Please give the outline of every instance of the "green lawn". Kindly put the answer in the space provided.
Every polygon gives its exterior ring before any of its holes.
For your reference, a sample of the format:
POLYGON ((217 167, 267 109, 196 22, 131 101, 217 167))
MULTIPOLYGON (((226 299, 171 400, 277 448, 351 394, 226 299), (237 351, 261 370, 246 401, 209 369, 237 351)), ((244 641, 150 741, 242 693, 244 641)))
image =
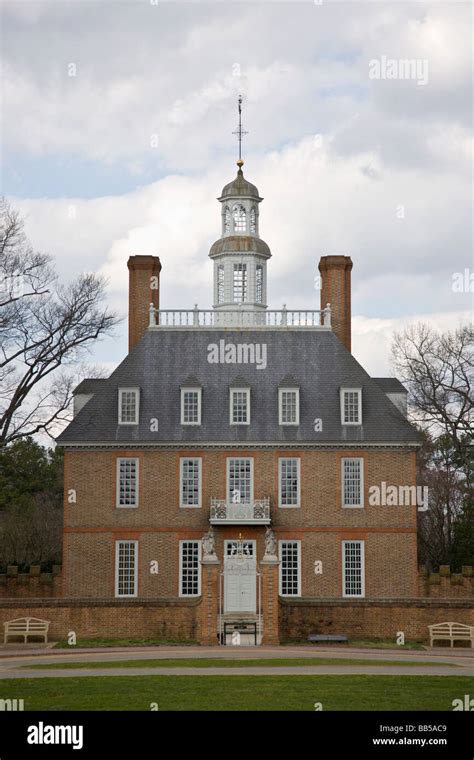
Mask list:
MULTIPOLYGON (((168 668, 191 667, 199 668, 218 667, 222 668, 237 667, 264 667, 281 666, 285 667, 335 665, 348 666, 352 665, 403 666, 423 667, 431 663, 426 663, 410 661, 382 660, 370 660, 351 658, 304 658, 228 659, 210 658, 202 659, 198 658, 168 659, 143 659, 120 661, 121 660, 64 662, 58 661, 53 664, 42 664, 22 665, 22 669, 72 669, 83 668, 87 669, 149 667, 164 667, 168 668)), ((433 663, 437 666, 452 666, 448 663, 433 663)))
POLYGON ((263 711, 268 710, 313 711, 315 703, 321 703, 323 710, 391 710, 410 710, 451 711, 453 701, 472 689, 466 677, 349 675, 345 676, 167 676, 94 677, 0 680, 0 694, 2 699, 25 699, 25 710, 149 710, 152 703, 158 703, 159 710, 170 711, 200 710, 205 711, 263 711))

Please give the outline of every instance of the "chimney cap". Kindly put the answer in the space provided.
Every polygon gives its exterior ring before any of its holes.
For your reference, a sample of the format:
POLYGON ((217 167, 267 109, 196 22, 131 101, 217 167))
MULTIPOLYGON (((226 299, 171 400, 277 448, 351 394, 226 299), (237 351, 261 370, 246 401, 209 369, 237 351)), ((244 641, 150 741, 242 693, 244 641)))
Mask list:
POLYGON ((161 271, 162 266, 160 260, 159 256, 145 255, 133 255, 129 257, 127 262, 127 266, 129 270, 142 270, 151 269, 161 271))

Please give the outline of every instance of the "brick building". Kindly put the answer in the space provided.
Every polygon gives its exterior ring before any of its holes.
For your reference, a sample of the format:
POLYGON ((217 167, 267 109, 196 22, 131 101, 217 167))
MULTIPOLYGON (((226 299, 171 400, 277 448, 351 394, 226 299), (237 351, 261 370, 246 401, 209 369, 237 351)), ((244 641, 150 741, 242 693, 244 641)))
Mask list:
POLYGON ((282 600, 338 600, 349 605, 356 599, 412 598, 418 596, 415 484, 418 435, 406 420, 406 391, 395 378, 371 378, 351 354, 351 258, 331 255, 321 258, 321 310, 315 311, 267 310, 267 265, 272 253, 259 234, 259 192, 244 176, 240 160, 237 176, 220 194, 222 234, 210 249, 214 273, 213 307, 209 310, 167 311, 159 310, 160 260, 150 255, 129 258, 129 354, 107 380, 84 380, 75 391, 75 418, 57 440, 65 454, 65 495, 63 595, 76 599, 169 600, 169 616, 192 599, 200 604, 201 640, 216 644, 224 624, 256 626, 259 641, 278 641, 278 609, 282 600))

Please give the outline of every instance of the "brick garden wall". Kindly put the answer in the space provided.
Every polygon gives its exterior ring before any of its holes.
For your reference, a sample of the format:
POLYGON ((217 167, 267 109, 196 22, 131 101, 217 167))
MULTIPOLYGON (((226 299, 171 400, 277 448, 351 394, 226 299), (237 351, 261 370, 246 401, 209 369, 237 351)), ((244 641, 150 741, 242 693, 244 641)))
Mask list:
POLYGON ((320 601, 300 599, 289 601, 280 599, 280 641, 297 640, 306 641, 308 634, 344 634, 352 638, 387 638, 395 640, 398 632, 404 632, 406 640, 426 641, 428 637, 428 625, 441 622, 453 621, 474 626, 474 611, 473 600, 439 600, 423 599, 410 601, 393 599, 382 600, 320 601))
POLYGON ((121 602, 115 602, 91 600, 28 600, 28 604, 19 603, 15 600, 1 600, 0 605, 0 630, 3 635, 3 622, 20 617, 30 616, 51 621, 49 635, 52 640, 65 639, 70 631, 74 631, 79 638, 155 638, 167 640, 196 641, 200 636, 198 616, 200 601, 169 600, 145 601, 141 600, 121 602))

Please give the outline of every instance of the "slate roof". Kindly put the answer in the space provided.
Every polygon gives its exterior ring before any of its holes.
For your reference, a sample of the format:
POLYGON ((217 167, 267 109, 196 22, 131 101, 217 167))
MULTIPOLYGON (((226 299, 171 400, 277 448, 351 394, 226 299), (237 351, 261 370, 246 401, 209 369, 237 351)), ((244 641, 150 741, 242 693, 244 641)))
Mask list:
POLYGON ((73 395, 82 394, 94 394, 98 389, 107 379, 105 378, 88 378, 81 381, 78 386, 77 385, 73 392, 73 395))
POLYGON ((142 339, 106 381, 95 382, 94 394, 59 437, 58 445, 106 443, 112 444, 193 443, 342 443, 417 443, 420 437, 390 400, 377 382, 369 376, 331 331, 281 330, 164 330, 149 329, 142 339), (208 346, 221 340, 234 343, 258 343, 267 345, 267 367, 258 369, 255 364, 213 364, 208 362, 208 346), (300 426, 282 426, 278 425, 278 387, 285 383, 289 375, 297 378, 300 389, 300 426), (180 388, 192 374, 202 387, 202 426, 181 426, 180 421, 180 388), (240 375, 251 386, 251 424, 243 426, 229 425, 229 389, 240 375), (359 426, 342 426, 340 420, 340 386, 362 387, 363 424, 359 426), (132 386, 140 387, 140 423, 135 426, 119 425, 117 421, 118 388, 132 386), (314 432, 315 418, 322 418, 323 432, 314 432), (150 431, 150 421, 158 418, 158 432, 150 431))
POLYGON ((407 395, 408 391, 398 379, 389 377, 390 378, 373 378, 373 379, 385 393, 403 393, 407 395))

